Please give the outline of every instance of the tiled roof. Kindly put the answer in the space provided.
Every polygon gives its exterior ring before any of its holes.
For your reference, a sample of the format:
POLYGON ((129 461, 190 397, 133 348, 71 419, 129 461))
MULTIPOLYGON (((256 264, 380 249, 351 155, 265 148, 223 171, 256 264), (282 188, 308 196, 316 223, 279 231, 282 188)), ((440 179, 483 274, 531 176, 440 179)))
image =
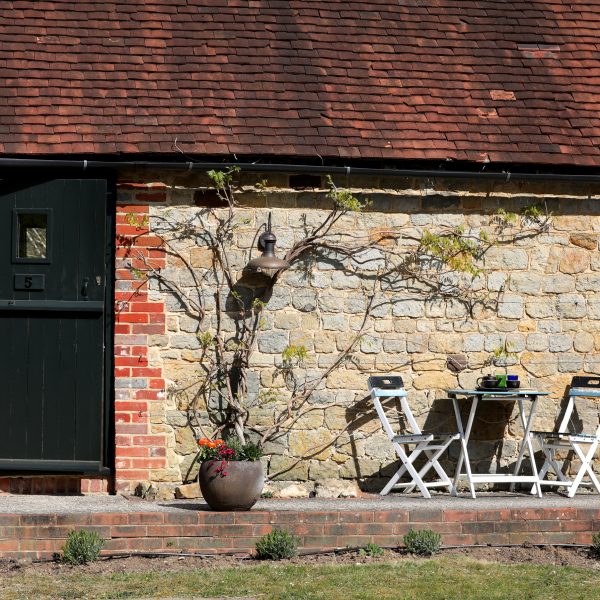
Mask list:
POLYGON ((76 153, 160 153, 265 155, 406 159, 443 159, 593 165, 600 160, 600 0, 582 1, 373 0, 176 0, 64 1, 17 0, 1 2, 0 21, 0 152, 5 154, 76 153))

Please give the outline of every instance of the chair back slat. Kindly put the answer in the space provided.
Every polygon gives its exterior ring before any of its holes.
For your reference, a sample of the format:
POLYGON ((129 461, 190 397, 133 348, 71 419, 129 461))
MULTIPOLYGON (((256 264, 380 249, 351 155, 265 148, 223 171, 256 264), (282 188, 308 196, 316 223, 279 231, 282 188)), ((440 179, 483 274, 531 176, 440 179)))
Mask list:
POLYGON ((600 376, 573 376, 570 386, 572 388, 593 388, 600 389, 600 376))
POLYGON ((370 391, 372 400, 382 425, 390 440, 391 440, 395 437, 396 433, 392 427, 380 401, 376 393, 376 389, 383 389, 394 390, 399 388, 403 388, 403 379, 399 376, 370 376, 368 379, 368 387, 370 391))
POLYGON ((401 376, 372 376, 368 378, 368 383, 369 389, 377 388, 382 389, 394 389, 403 388, 404 384, 401 376))

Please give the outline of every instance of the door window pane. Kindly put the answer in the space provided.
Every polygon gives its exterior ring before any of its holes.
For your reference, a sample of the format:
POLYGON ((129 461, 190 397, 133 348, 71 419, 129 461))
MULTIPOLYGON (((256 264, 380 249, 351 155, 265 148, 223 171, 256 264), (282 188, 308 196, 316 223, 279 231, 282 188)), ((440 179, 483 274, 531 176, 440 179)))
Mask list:
POLYGON ((43 213, 33 214, 20 213, 18 216, 18 258, 43 259, 47 258, 47 239, 48 215, 43 213))

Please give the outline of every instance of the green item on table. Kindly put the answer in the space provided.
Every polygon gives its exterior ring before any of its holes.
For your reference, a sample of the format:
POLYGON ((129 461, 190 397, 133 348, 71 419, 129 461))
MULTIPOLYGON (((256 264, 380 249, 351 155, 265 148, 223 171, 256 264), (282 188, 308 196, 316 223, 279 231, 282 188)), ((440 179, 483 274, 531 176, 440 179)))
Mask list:
POLYGON ((501 374, 503 375, 496 375, 496 378, 498 383, 498 387, 506 387, 507 385, 507 375, 505 374, 501 374))

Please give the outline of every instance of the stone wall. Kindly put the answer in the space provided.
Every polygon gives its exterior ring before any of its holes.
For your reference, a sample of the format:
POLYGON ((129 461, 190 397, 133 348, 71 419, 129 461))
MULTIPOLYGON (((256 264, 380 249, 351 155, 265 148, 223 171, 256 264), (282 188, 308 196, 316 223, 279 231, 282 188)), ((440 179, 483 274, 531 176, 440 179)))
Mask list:
MULTIPOLYGON (((380 299, 352 361, 333 372, 310 401, 340 406, 314 411, 295 424, 294 429, 267 446, 265 464, 269 473, 288 469, 276 479, 312 482, 324 478, 360 478, 366 487, 377 488, 396 468, 391 448, 366 397, 368 374, 402 374, 420 424, 446 431, 455 427, 451 406, 445 399, 444 388, 475 386, 494 350, 506 343, 517 356, 508 371, 520 375, 523 384, 551 392, 539 405, 535 428, 553 428, 562 404, 565 388, 574 374, 600 374, 600 259, 598 253, 600 211, 595 190, 571 186, 510 184, 483 185, 472 181, 456 182, 352 178, 336 182, 371 200, 368 210, 344 217, 340 229, 377 237, 390 228, 403 232, 394 249, 410 249, 423 231, 458 226, 478 231, 500 207, 508 211, 543 202, 553 214, 550 231, 490 249, 475 285, 498 299, 497 310, 477 309, 471 315, 459 301, 427 297, 419 285, 408 283, 380 299), (465 354, 468 367, 457 374, 447 366, 448 354, 465 354), (295 459, 330 441, 332 446, 296 464, 295 459)), ((359 262, 331 257, 309 264, 296 265, 284 274, 265 310, 265 324, 251 362, 250 395, 268 392, 282 402, 288 393, 281 379, 274 376, 282 351, 290 344, 304 345, 309 352, 304 371, 313 377, 327 368, 360 327, 374 273, 381 265, 384 248, 368 252, 359 262)), ((198 325, 173 295, 150 282, 147 301, 165 307, 166 321, 162 331, 148 334, 147 368, 164 378, 165 394, 155 393, 149 411, 147 434, 166 440, 166 462, 158 468, 148 467, 148 480, 175 484, 194 475, 188 471, 196 449, 196 434, 188 421, 188 396, 180 391, 200 378, 198 325)), ((240 222, 229 258, 239 276, 249 259, 256 232, 271 211, 280 257, 303 233, 305 227, 322 219, 328 207, 324 189, 291 189, 287 175, 269 176, 266 190, 254 188, 257 178, 245 175, 238 196, 240 222)), ((122 174, 118 202, 129 207, 149 206, 150 232, 166 219, 177 223, 216 201, 205 177, 153 175, 153 181, 161 181, 161 193, 154 200, 142 180, 122 174)), ((520 431, 515 407, 489 404, 474 424, 472 456, 476 471, 500 470, 514 463, 520 431)), ((175 244, 178 256, 168 255, 162 272, 187 294, 197 293, 187 262, 198 275, 205 275, 210 264, 210 251, 181 240, 175 244)), ((251 421, 263 424, 271 421, 276 407, 268 403, 253 413, 251 421)), ((203 294, 209 314, 206 323, 214 325, 214 309, 211 314, 211 281, 205 279, 203 294)), ((592 404, 578 413, 594 429, 599 419, 592 404)), ((128 269, 133 258, 123 252, 117 269, 128 269)), ((459 450, 455 446, 446 460, 451 462, 459 450)), ((235 324, 232 318, 224 325, 233 331, 235 324)))

